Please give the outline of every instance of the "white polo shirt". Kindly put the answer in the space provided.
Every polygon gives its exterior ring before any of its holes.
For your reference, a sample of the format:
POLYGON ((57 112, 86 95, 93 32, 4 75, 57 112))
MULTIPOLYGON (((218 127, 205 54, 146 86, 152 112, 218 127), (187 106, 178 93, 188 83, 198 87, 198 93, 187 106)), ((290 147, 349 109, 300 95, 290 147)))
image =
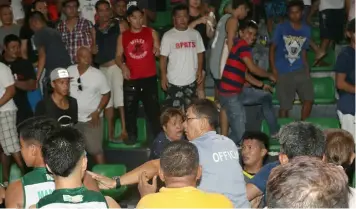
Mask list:
POLYGON ((328 9, 340 9, 344 8, 345 4, 345 0, 321 0, 319 6, 319 11, 322 11, 328 9))
POLYGON ((106 79, 105 75, 99 70, 93 67, 89 67, 85 73, 80 76, 77 68, 77 65, 73 65, 68 68, 69 74, 71 78, 70 85, 70 96, 76 99, 78 104, 78 122, 87 122, 91 120, 90 114, 97 110, 98 106, 100 103, 103 94, 110 92, 110 88, 106 79), (79 85, 82 86, 82 90, 79 90, 79 85), (79 76, 80 78, 80 85, 78 81, 79 76))
POLYGON ((184 31, 180 31, 174 28, 165 33, 162 39, 161 44, 161 55, 166 56, 169 58, 167 69, 167 76, 168 82, 174 85, 180 86, 184 86, 188 85, 192 83, 196 80, 196 73, 198 66, 198 58, 197 54, 205 51, 204 43, 199 32, 194 29, 189 28, 184 31))
MULTIPOLYGON (((9 67, 2 63, 0 63, 0 98, 5 94, 6 90, 6 88, 12 85, 14 85, 14 78, 12 74, 11 70, 9 67)), ((12 98, 7 103, 1 106, 0 107, 0 112, 8 111, 12 111, 17 110, 17 108, 12 98)))

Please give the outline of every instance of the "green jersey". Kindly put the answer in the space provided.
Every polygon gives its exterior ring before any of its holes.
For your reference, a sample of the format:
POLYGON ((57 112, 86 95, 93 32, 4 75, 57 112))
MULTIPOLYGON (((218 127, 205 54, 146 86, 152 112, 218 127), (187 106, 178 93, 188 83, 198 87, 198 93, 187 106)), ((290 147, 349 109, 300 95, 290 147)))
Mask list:
POLYGON ((85 209, 90 208, 101 209, 108 208, 108 206, 105 197, 99 192, 92 191, 88 190, 84 187, 78 187, 80 188, 68 189, 60 189, 53 191, 53 193, 43 198, 37 203, 36 208, 61 208, 63 209, 68 208, 85 209))
POLYGON ((24 202, 23 206, 26 209, 35 204, 42 198, 50 194, 54 191, 55 187, 54 180, 52 176, 53 175, 48 174, 46 168, 42 167, 38 167, 40 168, 35 168, 30 172, 25 175, 21 178, 23 188, 24 202))

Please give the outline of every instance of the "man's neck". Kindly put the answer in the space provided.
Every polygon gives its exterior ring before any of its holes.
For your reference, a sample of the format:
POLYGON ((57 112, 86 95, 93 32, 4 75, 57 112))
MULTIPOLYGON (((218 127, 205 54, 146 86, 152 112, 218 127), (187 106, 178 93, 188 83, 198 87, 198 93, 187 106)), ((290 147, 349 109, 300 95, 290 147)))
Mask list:
POLYGON ((57 93, 54 91, 52 95, 53 102, 54 101, 56 102, 54 103, 62 104, 67 102, 67 97, 57 93))
POLYGON ((12 62, 16 60, 18 58, 14 58, 10 56, 8 56, 5 52, 4 56, 4 60, 7 62, 12 62))
POLYGON ((66 21, 68 22, 66 23, 76 23, 76 21, 80 18, 78 16, 74 16, 72 17, 67 17, 66 21))
POLYGON ((78 66, 77 67, 80 75, 84 74, 90 66, 85 64, 78 64, 78 66))
POLYGON ((99 19, 99 23, 97 24, 99 24, 99 28, 104 28, 108 27, 109 23, 110 25, 111 20, 110 19, 106 21, 100 21, 99 19))
POLYGON ((33 168, 43 168, 44 167, 45 168, 46 167, 43 157, 38 157, 38 160, 34 163, 33 168))
POLYGON ((190 177, 171 177, 167 178, 166 176, 165 180, 165 184, 167 188, 175 188, 192 187, 196 187, 196 180, 195 180, 190 177))
POLYGON ((296 29, 300 29, 302 25, 302 22, 301 21, 295 22, 291 22, 290 20, 290 23, 292 27, 292 28, 296 29))
POLYGON ((130 31, 133 33, 138 33, 142 31, 142 27, 139 29, 130 28, 130 31))
POLYGON ((63 177, 55 176, 55 188, 56 190, 63 189, 72 189, 77 188, 82 186, 83 184, 81 177, 75 174, 72 174, 67 177, 63 177))
POLYGON ((8 28, 14 25, 13 24, 13 23, 9 24, 3 24, 2 27, 4 28, 8 28))
POLYGON ((246 171, 246 172, 251 174, 255 174, 261 169, 263 165, 262 166, 262 162, 257 162, 259 163, 255 163, 253 166, 249 166, 245 165, 244 167, 244 171, 246 171))
POLYGON ((188 27, 184 28, 179 28, 175 27, 176 30, 181 31, 185 31, 189 28, 188 27))

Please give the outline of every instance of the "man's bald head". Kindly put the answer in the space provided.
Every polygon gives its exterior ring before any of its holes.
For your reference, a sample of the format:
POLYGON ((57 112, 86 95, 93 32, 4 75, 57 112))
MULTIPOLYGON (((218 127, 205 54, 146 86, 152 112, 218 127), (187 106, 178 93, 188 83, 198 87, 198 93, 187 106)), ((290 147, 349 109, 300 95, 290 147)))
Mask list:
POLYGON ((87 47, 81 46, 83 47, 80 47, 77 51, 77 60, 78 64, 91 65, 92 61, 92 55, 90 49, 87 47))

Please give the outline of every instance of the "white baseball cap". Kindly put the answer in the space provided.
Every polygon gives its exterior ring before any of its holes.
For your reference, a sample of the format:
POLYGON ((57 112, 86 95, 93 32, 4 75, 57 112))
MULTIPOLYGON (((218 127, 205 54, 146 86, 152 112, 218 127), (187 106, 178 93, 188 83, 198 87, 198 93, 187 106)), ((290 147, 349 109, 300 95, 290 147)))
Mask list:
POLYGON ((72 78, 69 76, 69 72, 64 68, 57 68, 53 70, 50 75, 51 82, 57 80, 57 79, 68 78, 72 78))

